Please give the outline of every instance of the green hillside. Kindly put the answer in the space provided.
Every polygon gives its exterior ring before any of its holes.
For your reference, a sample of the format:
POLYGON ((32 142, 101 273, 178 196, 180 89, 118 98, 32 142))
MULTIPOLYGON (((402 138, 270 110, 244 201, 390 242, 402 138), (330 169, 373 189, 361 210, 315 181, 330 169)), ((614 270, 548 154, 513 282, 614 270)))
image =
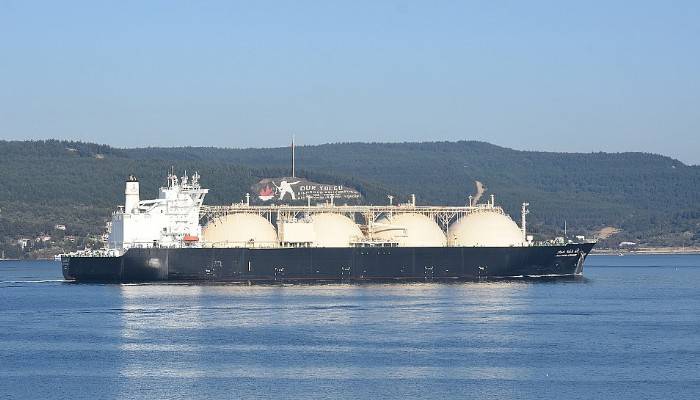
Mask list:
MULTIPOLYGON (((349 143, 299 147, 297 151, 298 164, 310 170, 320 170, 339 175, 350 175, 405 193, 416 193, 422 202, 456 204, 465 204, 468 193, 474 193, 474 180, 482 181, 511 214, 517 214, 522 200, 531 202, 533 227, 543 232, 552 233, 563 228, 564 220, 576 230, 590 233, 607 226, 623 229, 618 239, 641 241, 651 244, 680 244, 698 241, 698 221, 700 217, 700 167, 686 165, 668 157, 645 153, 558 153, 517 151, 481 142, 463 141, 426 143, 349 143)), ((289 164, 289 149, 148 148, 127 150, 130 157, 146 159, 216 160, 254 167, 271 166, 283 168, 289 164)))
MULTIPOLYGON (((347 143, 297 147, 297 173, 312 180, 357 187, 371 203, 385 203, 387 193, 405 197, 415 192, 419 203, 465 204, 467 195, 474 193, 477 180, 515 217, 523 200, 531 203, 530 226, 535 233, 550 235, 560 233, 566 220, 571 232, 592 234, 607 226, 622 230, 603 244, 613 245, 624 239, 654 245, 700 245, 700 166, 688 166, 668 157, 644 153, 556 153, 517 151, 478 141, 421 143, 347 143)), ((36 251, 42 248, 81 246, 87 236, 99 233, 114 206, 123 202, 123 180, 130 172, 140 177, 143 198, 155 196, 157 187, 163 184, 167 169, 172 165, 178 170, 199 170, 204 186, 212 189, 206 204, 223 204, 239 201, 251 184, 265 177, 289 174, 290 148, 257 149, 185 148, 157 148, 117 149, 103 145, 58 141, 0 141, 0 244, 8 256, 21 253, 15 243, 18 238, 35 238, 42 233, 52 235, 52 242, 34 246, 36 251), (54 230, 55 224, 66 224, 66 232, 54 230), (74 243, 60 239, 67 235, 76 237, 74 243)))

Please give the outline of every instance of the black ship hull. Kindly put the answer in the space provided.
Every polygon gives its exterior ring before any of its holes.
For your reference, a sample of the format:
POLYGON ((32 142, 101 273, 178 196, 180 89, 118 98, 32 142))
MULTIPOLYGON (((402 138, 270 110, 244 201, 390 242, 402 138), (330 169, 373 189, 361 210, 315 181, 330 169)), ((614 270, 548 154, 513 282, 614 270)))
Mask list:
POLYGON ((593 243, 522 247, 366 247, 344 248, 287 248, 265 249, 230 248, 132 248, 120 257, 101 257, 63 256, 62 261, 63 275, 66 280, 88 282, 212 281, 219 282, 349 282, 398 280, 403 281, 429 281, 474 280, 492 278, 558 276, 577 276, 582 274, 584 260, 593 247, 593 243))

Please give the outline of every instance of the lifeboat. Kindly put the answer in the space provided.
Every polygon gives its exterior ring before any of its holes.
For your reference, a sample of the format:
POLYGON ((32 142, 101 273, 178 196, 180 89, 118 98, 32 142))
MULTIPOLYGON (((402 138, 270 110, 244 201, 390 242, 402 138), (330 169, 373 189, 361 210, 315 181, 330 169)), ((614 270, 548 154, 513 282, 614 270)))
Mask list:
POLYGON ((196 236, 188 234, 186 234, 183 239, 183 241, 187 243, 191 243, 199 241, 199 238, 196 236))

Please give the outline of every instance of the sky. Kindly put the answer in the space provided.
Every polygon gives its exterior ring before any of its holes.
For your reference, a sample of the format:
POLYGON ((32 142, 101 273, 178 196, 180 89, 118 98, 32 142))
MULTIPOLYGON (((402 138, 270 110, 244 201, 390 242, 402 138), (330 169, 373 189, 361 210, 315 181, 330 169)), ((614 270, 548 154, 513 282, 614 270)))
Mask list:
POLYGON ((170 146, 275 147, 286 145, 294 133, 299 144, 358 141, 480 140, 515 149, 578 152, 644 151, 668 155, 690 164, 700 164, 700 1, 333 1, 62 1, 0 0, 0 139, 70 139, 109 144, 117 147, 170 146))

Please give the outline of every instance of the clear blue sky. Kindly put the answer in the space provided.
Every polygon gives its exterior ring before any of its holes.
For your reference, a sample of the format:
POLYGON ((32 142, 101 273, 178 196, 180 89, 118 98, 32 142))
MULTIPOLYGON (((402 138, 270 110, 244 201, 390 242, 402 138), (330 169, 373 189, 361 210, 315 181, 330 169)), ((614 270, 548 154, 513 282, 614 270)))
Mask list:
POLYGON ((478 139, 513 148, 561 151, 648 151, 670 155, 688 163, 700 163, 700 1, 492 1, 276 1, 21 1, 0 0, 0 139, 67 138, 125 146, 207 145, 237 147, 285 145, 294 132, 302 145, 341 141, 410 141, 478 139))

